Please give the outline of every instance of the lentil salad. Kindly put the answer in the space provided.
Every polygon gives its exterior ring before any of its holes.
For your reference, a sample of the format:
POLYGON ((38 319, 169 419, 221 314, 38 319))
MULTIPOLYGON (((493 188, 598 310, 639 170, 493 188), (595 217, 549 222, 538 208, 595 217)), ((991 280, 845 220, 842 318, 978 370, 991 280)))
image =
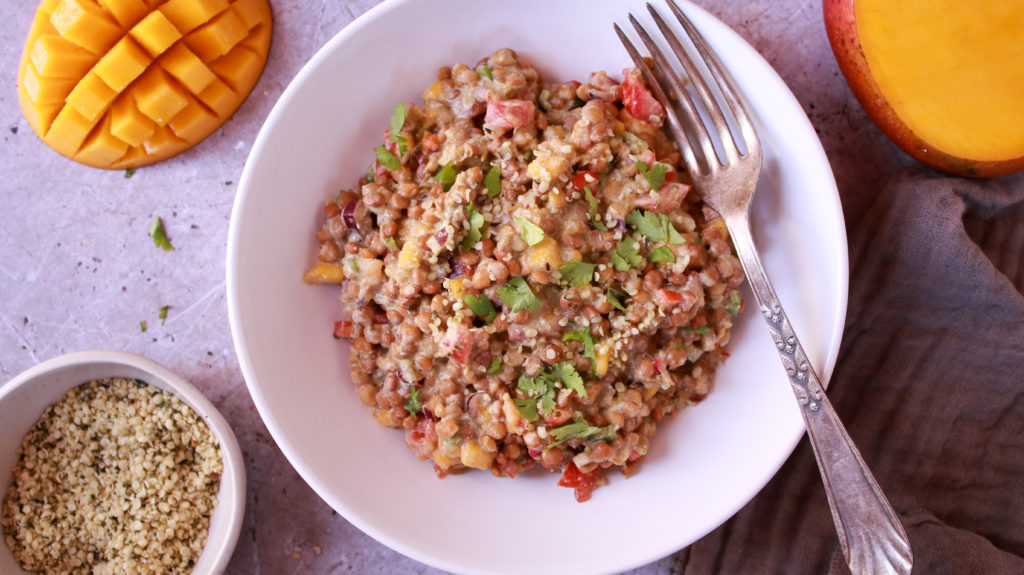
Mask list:
POLYGON ((562 473, 559 485, 575 488, 577 500, 586 501, 610 467, 631 475, 645 454, 660 419, 702 399, 710 392, 714 370, 725 358, 733 319, 743 306, 738 289, 744 278, 722 220, 695 195, 679 165, 679 152, 662 131, 663 111, 636 70, 625 69, 621 83, 598 71, 583 82, 546 84, 535 67, 510 49, 501 49, 471 67, 461 64, 441 68, 420 105, 399 103, 371 168, 357 184, 326 202, 317 263, 306 273, 305 282, 340 284, 342 317, 335 325, 335 337, 351 341, 351 374, 358 396, 383 426, 403 429, 407 444, 421 460, 431 460, 439 477, 473 467, 509 478, 534 465, 562 473))

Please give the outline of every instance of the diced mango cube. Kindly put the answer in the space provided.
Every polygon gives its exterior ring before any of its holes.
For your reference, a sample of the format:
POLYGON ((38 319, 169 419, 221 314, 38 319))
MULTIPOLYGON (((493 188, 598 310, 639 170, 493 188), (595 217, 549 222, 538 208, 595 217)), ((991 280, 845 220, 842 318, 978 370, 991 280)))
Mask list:
POLYGON ((104 54, 123 34, 121 27, 107 15, 100 7, 89 0, 63 0, 50 17, 50 22, 62 37, 98 55, 104 54))
POLYGON ((332 263, 318 262, 314 267, 307 271, 303 277, 303 281, 308 284, 341 284, 345 277, 343 263, 339 262, 332 263))
POLYGON ((435 82, 423 92, 422 97, 423 101, 440 99, 443 97, 444 93, 442 82, 439 80, 435 82))
POLYGON ((176 137, 168 127, 164 126, 160 126, 156 130, 153 135, 144 141, 141 148, 149 155, 154 154, 176 154, 190 147, 189 143, 176 137))
POLYGON ((196 28, 206 23, 219 13, 227 9, 229 5, 228 0, 169 0, 160 6, 159 10, 171 21, 181 34, 187 34, 196 28))
POLYGON ((28 63, 22 76, 22 87, 29 100, 36 105, 63 103, 78 81, 76 78, 68 78, 56 79, 52 78, 42 79, 37 73, 32 63, 28 63))
POLYGON ((151 12, 129 31, 130 35, 154 58, 163 53, 183 36, 178 30, 162 12, 158 11, 151 12))
POLYGON ((219 79, 214 79, 203 91, 198 94, 200 100, 207 106, 221 117, 226 118, 235 110, 239 103, 233 91, 223 82, 219 79))
POLYGON ((468 467, 484 470, 489 469, 491 464, 496 457, 495 453, 487 451, 474 439, 470 439, 462 442, 460 456, 462 464, 468 467))
POLYGON ((93 69, 93 73, 100 77, 112 90, 119 93, 142 73, 150 63, 151 59, 147 52, 140 47, 130 36, 125 36, 104 56, 99 61, 93 69))
POLYGON ((557 242, 552 237, 545 237, 539 242, 532 246, 528 247, 524 254, 522 267, 524 275, 537 271, 546 271, 548 272, 556 270, 562 265, 557 242))
POLYGON ((177 136, 185 140, 197 142, 210 133, 218 126, 221 120, 196 101, 192 96, 188 94, 189 105, 173 117, 168 124, 177 136))
POLYGON ((121 158, 129 148, 127 143, 111 135, 109 128, 110 118, 109 114, 99 129, 94 129, 74 158, 88 164, 110 164, 121 158))
POLYGON ((166 52, 159 62, 162 68, 173 76, 194 94, 199 94, 218 78, 203 61, 184 45, 179 43, 166 52))
POLYGON ((257 54, 242 45, 238 45, 224 56, 210 63, 210 67, 235 93, 241 93, 255 84, 263 68, 261 59, 257 54))
POLYGON ((46 132, 54 119, 63 107, 63 101, 40 104, 30 103, 23 87, 19 92, 19 100, 26 119, 33 131, 38 134, 46 132))
POLYGON ((39 36, 32 45, 28 56, 39 76, 51 78, 69 78, 78 79, 85 75, 88 71, 99 59, 96 55, 59 36, 47 34, 39 36))
POLYGON ((225 11, 206 24, 193 31, 185 37, 184 43, 204 61, 211 61, 228 53, 232 48, 246 37, 248 31, 244 24, 233 11, 225 11))
POLYGON ((141 0, 98 0, 99 4, 111 14, 123 29, 129 29, 141 20, 149 11, 149 7, 141 0))
POLYGON ((454 301, 462 301, 466 293, 465 282, 463 277, 448 279, 448 289, 450 297, 454 301))
POLYGON ((124 94, 116 100, 111 109, 109 129, 112 135, 134 147, 142 146, 142 142, 153 135, 158 125, 137 109, 134 97, 130 94, 124 94))
POLYGON ((398 264, 401 268, 410 269, 418 267, 420 263, 422 251, 415 241, 407 241, 404 244, 399 254, 398 264))
POLYGON ((138 109, 160 126, 164 125, 188 104, 186 93, 158 67, 152 67, 138 79, 133 91, 138 109))
POLYGON ((235 0, 230 7, 244 24, 247 30, 251 30, 258 25, 270 21, 271 16, 269 3, 263 0, 235 0))
POLYGON ((116 96, 116 92, 106 85, 96 73, 90 72, 83 77, 67 97, 66 102, 68 106, 73 108, 84 117, 92 121, 96 121, 101 113, 111 104, 116 96))
POLYGON ((74 156, 92 129, 94 124, 91 120, 85 118, 70 106, 64 106, 55 118, 45 135, 44 141, 60 153, 70 158, 74 156))
POLYGON ((435 450, 430 456, 430 459, 439 467, 443 470, 447 470, 452 466, 459 463, 459 459, 451 457, 443 453, 439 450, 435 450))

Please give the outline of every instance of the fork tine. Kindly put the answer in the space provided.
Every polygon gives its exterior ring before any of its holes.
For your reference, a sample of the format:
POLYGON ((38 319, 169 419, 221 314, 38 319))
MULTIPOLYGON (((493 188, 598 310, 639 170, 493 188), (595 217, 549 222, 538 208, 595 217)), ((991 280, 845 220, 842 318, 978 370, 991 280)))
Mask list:
MULTIPOLYGON (((690 173, 700 173, 704 171, 699 164, 694 151, 694 144, 700 146, 700 142, 693 142, 688 134, 693 131, 684 129, 675 108, 671 103, 658 79, 633 44, 617 24, 613 24, 615 30, 620 39, 636 66, 641 72, 654 94, 657 100, 663 104, 669 121, 669 125, 677 143, 690 142, 689 146, 680 146, 684 163, 690 173)), ((681 92, 684 96, 686 92, 681 92)))
MULTIPOLYGON (((747 154, 760 156, 760 143, 755 129, 743 103, 738 95, 739 91, 732 77, 711 48, 703 36, 673 0, 665 0, 669 7, 704 61, 715 80, 730 110, 736 121, 747 147, 747 154)), ((654 16, 660 28, 671 41, 675 41, 675 36, 667 32, 667 26, 648 3, 648 8, 654 16)), ((725 133, 716 121, 716 127, 722 135, 723 141, 733 141, 732 133, 726 126, 725 133)), ((706 102, 709 96, 703 93, 702 97, 706 102)), ((712 106, 713 109, 718 110, 718 106, 712 106)))

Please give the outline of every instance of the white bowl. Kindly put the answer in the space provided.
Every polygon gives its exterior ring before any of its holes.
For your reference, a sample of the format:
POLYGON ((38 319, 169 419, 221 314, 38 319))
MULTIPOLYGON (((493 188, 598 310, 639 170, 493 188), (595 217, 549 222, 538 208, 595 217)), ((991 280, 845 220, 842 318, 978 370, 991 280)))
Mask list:
MULTIPOLYGON (((421 91, 433 82, 438 66, 461 62, 471 65, 501 47, 511 47, 538 66, 548 81, 585 80, 589 72, 603 69, 618 78, 630 60, 612 30, 613 21, 629 31, 628 11, 654 30, 642 0, 527 0, 508 2, 387 0, 344 29, 309 61, 281 96, 257 138, 239 184, 229 232, 227 290, 232 333, 243 374, 255 404, 274 439, 301 476, 331 506, 357 527, 397 551, 444 570, 471 573, 611 573, 643 565, 688 545, 728 519, 763 487, 792 451, 805 427, 769 334, 748 291, 748 307, 735 328, 731 352, 708 399, 662 422, 638 474, 624 482, 616 473, 584 504, 575 503, 571 490, 556 487, 557 476, 534 470, 509 481, 476 471, 437 480, 429 462, 417 461, 398 431, 381 428, 358 399, 349 376, 348 345, 330 337, 339 309, 337 288, 302 284, 303 272, 315 262, 323 201, 355 183, 371 161, 398 100, 421 102, 421 91)), ((769 65, 742 39, 708 13, 683 3, 748 95, 765 149, 765 163, 753 212, 753 229, 763 260, 812 363, 827 382, 836 358, 845 318, 848 276, 845 229, 835 181, 821 146, 800 105, 769 65)))
MULTIPOLYGON (((218 441, 223 465, 217 505, 211 518, 206 546, 192 571, 192 575, 215 575, 224 571, 231 557, 241 529, 245 504, 245 474, 242 455, 233 431, 218 410, 191 384, 163 366, 147 358, 132 353, 116 351, 84 351, 57 357, 41 363, 20 374, 0 388, 0 497, 5 493, 11 478, 11 472, 18 459, 17 451, 24 437, 47 407, 55 402, 69 390, 85 382, 100 378, 120 377, 135 378, 176 395, 202 417, 218 441)), ((0 542, 0 573, 23 573, 6 544, 0 542)))

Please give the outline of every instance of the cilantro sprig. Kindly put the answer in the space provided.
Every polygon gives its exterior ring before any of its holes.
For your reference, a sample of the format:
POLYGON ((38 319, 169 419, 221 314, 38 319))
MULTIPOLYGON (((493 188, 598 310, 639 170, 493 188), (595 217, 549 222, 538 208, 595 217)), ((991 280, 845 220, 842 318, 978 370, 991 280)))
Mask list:
POLYGON ((409 396, 404 403, 405 408, 411 415, 417 415, 422 408, 419 398, 419 389, 414 386, 409 386, 409 396))
POLYGON ((588 397, 582 377, 569 362, 559 362, 548 369, 542 370, 533 376, 521 375, 517 382, 517 390, 527 397, 513 399, 521 415, 529 421, 536 421, 539 416, 537 409, 537 401, 540 400, 540 412, 546 414, 554 410, 556 397, 560 388, 568 389, 582 397, 588 397))
POLYGON ((630 237, 624 237, 618 241, 614 250, 610 256, 610 261, 615 269, 619 271, 626 271, 643 263, 643 257, 639 255, 639 242, 630 237))
POLYGON ((470 251, 482 239, 485 222, 484 216, 477 210, 472 202, 465 207, 468 214, 468 219, 469 227, 466 232, 460 245, 463 251, 470 251))
POLYGON ((390 140, 396 143, 398 151, 400 156, 404 155, 408 149, 408 139, 401 134, 406 118, 406 109, 404 103, 400 100, 399 104, 393 109, 393 114, 390 120, 390 140))
POLYGON ((577 420, 549 430, 549 433, 554 441, 545 447, 544 451, 549 450, 569 440, 587 438, 600 434, 607 435, 614 435, 614 429, 612 426, 604 427, 597 427, 591 426, 581 419, 577 420))
POLYGON ((644 161, 638 161, 636 164, 638 170, 645 178, 648 182, 652 190, 659 191, 665 180, 668 169, 667 164, 656 163, 652 166, 648 166, 644 161))
POLYGON ((573 259, 559 266, 559 270, 563 282, 573 287, 578 287, 589 284, 593 279, 596 264, 584 262, 573 259))
POLYGON ((588 217, 596 229, 603 232, 607 232, 608 230, 607 226, 602 222, 600 217, 597 216, 598 203, 597 199, 589 188, 590 187, 584 187, 584 193, 588 203, 588 217))
POLYGON ((401 163, 395 155, 384 146, 378 146, 375 150, 378 162, 382 165, 389 171, 394 171, 400 168, 401 163))
POLYGON ((465 303, 473 312, 477 316, 487 323, 491 323, 496 318, 498 314, 491 300, 485 295, 466 294, 463 299, 465 303))
POLYGON ((157 216, 152 223, 149 231, 149 235, 153 240, 155 245, 165 251, 172 251, 175 249, 168 238, 161 218, 157 216))
POLYGON ((456 179, 457 173, 458 173, 456 168, 451 161, 447 162, 435 176, 435 180, 441 182, 446 192, 450 190, 456 179))
POLYGON ((572 341, 582 342, 584 345, 584 351, 583 356, 587 358, 591 359, 592 363, 596 363, 595 342, 592 335, 588 329, 569 331, 563 335, 563 342, 572 341))
POLYGON ((652 262, 658 262, 675 263, 676 259, 674 254, 668 247, 663 245, 656 248, 650 253, 649 260, 652 262))
POLYGON ((484 181, 484 185, 488 192, 488 197, 492 198, 500 194, 502 189, 501 186, 501 176, 499 166, 492 166, 492 167, 485 176, 484 181))
POLYGON ((524 278, 521 276, 517 276, 510 279, 505 286, 498 288, 497 295, 502 301, 513 313, 523 311, 533 312, 540 308, 542 301, 536 297, 524 278))
POLYGON ((644 237, 653 242, 665 242, 678 245, 685 243, 685 239, 679 233, 671 222, 666 214, 638 209, 634 209, 626 218, 626 222, 644 237))

